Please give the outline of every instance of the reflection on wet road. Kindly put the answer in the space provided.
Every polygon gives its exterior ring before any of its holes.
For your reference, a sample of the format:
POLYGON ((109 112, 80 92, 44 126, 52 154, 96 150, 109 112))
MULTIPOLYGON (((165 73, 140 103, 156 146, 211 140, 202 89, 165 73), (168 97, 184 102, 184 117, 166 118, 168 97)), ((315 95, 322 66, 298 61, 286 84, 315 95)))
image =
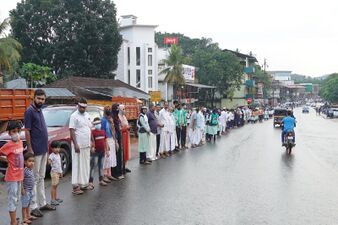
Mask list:
POLYGON ((291 155, 286 155, 280 143, 280 130, 273 128, 271 120, 231 131, 228 135, 221 138, 214 144, 208 144, 201 148, 182 152, 168 159, 156 161, 150 166, 139 166, 136 159, 131 162, 132 173, 122 182, 116 182, 106 187, 98 187, 93 191, 80 196, 72 196, 69 183, 63 184, 60 188, 60 196, 66 200, 55 212, 46 213, 43 219, 38 220, 33 224, 124 224, 128 225, 139 224, 185 224, 293 224, 338 224, 338 172, 337 168, 338 156, 338 121, 328 120, 316 115, 313 110, 308 114, 302 114, 298 108, 296 114, 298 123, 296 130, 297 145, 291 155))

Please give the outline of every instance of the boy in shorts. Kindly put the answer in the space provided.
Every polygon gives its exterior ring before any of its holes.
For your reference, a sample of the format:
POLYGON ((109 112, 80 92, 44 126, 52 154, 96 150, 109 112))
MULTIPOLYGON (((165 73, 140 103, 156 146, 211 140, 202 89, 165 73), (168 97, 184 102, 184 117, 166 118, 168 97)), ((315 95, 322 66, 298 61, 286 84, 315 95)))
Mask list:
POLYGON ((16 216, 16 211, 19 201, 21 188, 20 187, 24 177, 24 167, 23 148, 23 144, 20 138, 21 127, 21 123, 17 121, 12 121, 8 124, 7 129, 8 133, 11 138, 12 139, 0 148, 0 154, 7 156, 8 163, 8 167, 6 173, 5 178, 7 189, 7 204, 11 222, 10 225, 16 225, 18 222, 16 216))
POLYGON ((52 153, 49 155, 48 162, 51 166, 51 170, 50 174, 52 182, 51 193, 51 204, 52 206, 56 206, 63 202, 63 200, 58 198, 57 197, 57 187, 59 183, 59 179, 62 177, 63 173, 61 165, 61 158, 59 153, 60 151, 60 144, 58 141, 54 141, 51 143, 52 153))
POLYGON ((35 180, 33 171, 34 161, 34 154, 30 152, 28 152, 24 154, 24 177, 23 184, 21 188, 21 192, 22 196, 21 197, 22 207, 22 211, 23 223, 30 224, 32 223, 31 219, 36 219, 36 217, 30 216, 30 211, 29 207, 34 195, 34 186, 35 180))

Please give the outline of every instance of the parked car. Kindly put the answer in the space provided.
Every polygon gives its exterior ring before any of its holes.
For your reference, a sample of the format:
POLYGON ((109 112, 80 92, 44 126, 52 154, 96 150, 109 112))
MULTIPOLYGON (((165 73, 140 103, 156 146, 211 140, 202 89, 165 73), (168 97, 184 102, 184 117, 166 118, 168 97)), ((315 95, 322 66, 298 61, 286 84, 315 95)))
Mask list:
POLYGON ((305 106, 304 108, 303 106, 302 113, 309 113, 309 107, 305 106))
MULTIPOLYGON (((69 171, 71 163, 71 149, 70 132, 68 126, 70 117, 73 112, 77 110, 77 106, 71 105, 56 105, 54 106, 49 106, 43 109, 42 110, 46 123, 48 131, 49 154, 51 152, 50 143, 55 140, 60 141, 61 145, 60 153, 63 172, 65 174, 69 171)), ((103 107, 94 105, 90 105, 86 108, 92 122, 95 117, 103 118, 103 107)), ((5 172, 7 168, 7 160, 5 156, 0 156, 0 172, 5 172)), ((0 147, 10 140, 10 138, 7 133, 3 133, 0 137, 0 147)), ((25 140, 24 129, 21 133, 21 140, 23 140, 24 146, 26 149, 26 142, 25 140)), ((49 166, 46 170, 49 171, 49 166)))

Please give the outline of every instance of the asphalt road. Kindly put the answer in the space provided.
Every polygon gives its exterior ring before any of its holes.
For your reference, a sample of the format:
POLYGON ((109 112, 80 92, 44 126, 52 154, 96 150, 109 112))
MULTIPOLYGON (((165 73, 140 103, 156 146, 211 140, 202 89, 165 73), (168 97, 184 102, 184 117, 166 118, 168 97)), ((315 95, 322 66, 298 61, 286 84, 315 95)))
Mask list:
MULTIPOLYGON (((227 135, 217 140, 215 144, 208 144, 200 148, 181 152, 167 159, 157 161, 149 166, 140 166, 136 159, 131 161, 129 166, 133 172, 122 181, 115 182, 107 187, 96 186, 94 191, 89 191, 81 196, 72 196, 69 176, 65 178, 59 190, 60 197, 64 199, 64 203, 54 212, 48 212, 33 224, 48 224, 85 225, 93 224, 150 225, 171 224, 175 225, 200 224, 279 224, 283 225, 312 224, 338 224, 338 138, 338 120, 330 120, 316 115, 312 109, 309 114, 302 114, 298 108, 296 114, 297 120, 296 137, 297 145, 291 156, 286 155, 280 143, 280 129, 273 128, 271 120, 253 125, 247 125, 243 128, 233 130, 227 135)), ((3 219, 8 216, 1 201, 0 212, 3 219)))

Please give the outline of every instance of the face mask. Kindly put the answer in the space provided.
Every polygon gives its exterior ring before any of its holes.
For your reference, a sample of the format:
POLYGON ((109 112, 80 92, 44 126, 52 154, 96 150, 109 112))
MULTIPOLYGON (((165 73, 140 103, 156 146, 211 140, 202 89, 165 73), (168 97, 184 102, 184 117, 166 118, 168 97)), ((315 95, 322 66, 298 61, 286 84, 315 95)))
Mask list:
POLYGON ((101 128, 101 124, 96 124, 95 127, 96 130, 100 130, 101 128))
POLYGON ((15 142, 17 142, 20 138, 19 134, 17 133, 15 133, 11 135, 11 140, 15 142))

